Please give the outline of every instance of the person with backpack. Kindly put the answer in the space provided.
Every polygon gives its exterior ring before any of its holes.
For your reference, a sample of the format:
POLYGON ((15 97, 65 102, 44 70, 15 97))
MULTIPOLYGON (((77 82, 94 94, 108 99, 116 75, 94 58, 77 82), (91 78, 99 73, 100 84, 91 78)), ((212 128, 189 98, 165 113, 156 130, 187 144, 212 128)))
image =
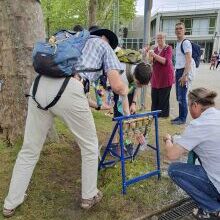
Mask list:
POLYGON ((158 110, 162 110, 160 114, 159 113, 159 117, 165 117, 163 118, 169 117, 169 113, 170 107, 169 102, 171 89, 174 82, 174 68, 172 62, 172 47, 168 45, 166 45, 165 40, 165 34, 163 33, 158 33, 156 37, 157 45, 154 50, 149 50, 149 55, 153 58, 152 62, 153 72, 152 70, 151 85, 151 98, 152 102, 151 107, 151 111, 158 110))
POLYGON ((196 58, 192 58, 193 52, 193 45, 185 36, 185 24, 181 22, 180 22, 175 25, 175 33, 177 37, 176 52, 176 60, 175 67, 176 71, 175 73, 176 93, 176 97, 179 104, 179 116, 172 120, 171 121, 172 124, 178 125, 185 124, 188 112, 187 105, 187 92, 191 82, 193 79, 195 71, 196 65, 198 66, 199 64, 200 57, 199 52, 200 54, 200 49, 196 47, 196 52, 198 51, 196 58), (197 63, 195 63, 195 59, 196 61, 197 63))
POLYGON ((60 117, 67 125, 74 135, 81 151, 82 171, 82 197, 80 206, 84 209, 89 209, 101 200, 103 196, 101 192, 97 188, 98 162, 98 141, 93 117, 85 93, 87 89, 86 82, 95 80, 100 77, 103 71, 106 73, 110 84, 113 91, 126 99, 128 91, 128 87, 123 82, 120 77, 121 65, 116 56, 114 50, 118 44, 118 38, 114 33, 107 29, 99 29, 91 33, 91 37, 88 31, 84 30, 73 35, 67 31, 63 31, 51 38, 49 43, 40 42, 35 45, 33 56, 34 66, 38 74, 31 88, 30 93, 23 145, 17 157, 12 176, 8 194, 4 202, 3 214, 6 218, 14 215, 16 207, 23 203, 28 186, 34 169, 38 160, 49 129, 52 125, 54 116, 60 117), (61 35, 65 38, 60 39, 61 35), (43 52, 44 50, 48 53, 43 52))

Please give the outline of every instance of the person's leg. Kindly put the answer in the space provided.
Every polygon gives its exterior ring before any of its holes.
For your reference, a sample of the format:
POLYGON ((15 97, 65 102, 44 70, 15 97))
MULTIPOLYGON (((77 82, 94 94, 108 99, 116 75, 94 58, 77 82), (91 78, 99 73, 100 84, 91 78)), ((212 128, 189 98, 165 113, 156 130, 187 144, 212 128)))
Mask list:
POLYGON ((89 106, 88 101, 84 93, 82 84, 75 79, 71 79, 67 87, 62 96, 62 98, 52 110, 53 113, 61 117, 75 136, 78 143, 81 151, 82 163, 82 199, 90 199, 97 195, 98 191, 97 186, 98 160, 98 141, 93 117, 89 106))
POLYGON ((202 166, 198 165, 194 165, 185 163, 172 163, 168 169, 168 173, 172 180, 190 196, 198 205, 202 209, 207 212, 213 212, 220 211, 220 205, 219 198, 220 200, 220 195, 217 190, 211 182, 202 166))
POLYGON ((179 91, 180 96, 179 99, 180 113, 180 117, 179 117, 181 121, 185 123, 186 121, 187 116, 188 112, 187 97, 187 93, 188 89, 186 85, 184 86, 180 86, 179 91))
POLYGON ((151 111, 157 110, 161 110, 158 108, 158 89, 154 88, 152 88, 151 91, 151 100, 152 102, 151 107, 151 111))
POLYGON ((169 102, 171 87, 165 87, 167 88, 163 88, 159 89, 158 102, 158 109, 161 109, 162 111, 160 115, 162 117, 169 117, 169 111, 170 109, 169 102))
POLYGON ((29 97, 28 108, 28 112, 26 122, 24 138, 23 145, 17 157, 12 176, 8 194, 5 200, 4 205, 4 209, 14 209, 24 201, 25 193, 27 189, 31 177, 36 164, 39 158, 41 150, 47 135, 48 131, 52 124, 53 119, 52 114, 48 111, 44 111, 39 109, 33 99, 29 97))

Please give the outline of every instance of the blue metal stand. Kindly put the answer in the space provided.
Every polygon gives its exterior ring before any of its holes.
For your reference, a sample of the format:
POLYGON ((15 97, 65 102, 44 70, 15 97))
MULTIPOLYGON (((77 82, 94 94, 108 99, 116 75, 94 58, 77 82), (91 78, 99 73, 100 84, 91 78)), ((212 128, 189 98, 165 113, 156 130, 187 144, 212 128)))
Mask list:
MULTIPOLYGON (((122 162, 121 163, 122 186, 122 193, 126 195, 126 188, 130 185, 139 181, 143 180, 152 176, 157 175, 159 180, 161 175, 160 164, 160 148, 159 143, 158 122, 158 113, 161 111, 157 110, 159 111, 154 111, 145 113, 132 115, 128 116, 123 116, 115 118, 112 120, 117 122, 113 130, 110 138, 102 156, 99 165, 99 170, 113 164, 118 161, 122 162), (154 120, 155 132, 155 147, 149 144, 146 145, 156 151, 156 159, 157 165, 156 170, 152 171, 136 177, 129 179, 126 178, 125 161, 132 158, 131 157, 132 156, 125 156, 124 153, 124 140, 123 135, 124 137, 123 128, 123 121, 131 119, 141 118, 146 117, 150 117, 148 116, 153 116, 154 120), (111 145, 112 147, 112 142, 116 133, 117 129, 119 133, 119 137, 120 155, 119 155, 112 150, 111 145), (116 160, 105 161, 106 157, 109 152, 117 158, 116 160)), ((139 148, 139 146, 138 146, 135 152, 133 157, 135 157, 138 152, 139 148)))

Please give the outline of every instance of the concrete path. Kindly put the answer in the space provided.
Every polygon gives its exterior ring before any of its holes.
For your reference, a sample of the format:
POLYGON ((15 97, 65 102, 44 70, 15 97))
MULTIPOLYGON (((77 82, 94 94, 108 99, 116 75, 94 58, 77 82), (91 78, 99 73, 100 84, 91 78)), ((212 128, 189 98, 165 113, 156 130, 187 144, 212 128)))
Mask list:
MULTIPOLYGON (((209 64, 200 64, 200 66, 197 70, 197 72, 194 80, 192 84, 192 89, 199 87, 203 87, 214 90, 215 91, 219 94, 218 95, 216 98, 216 107, 220 109, 220 69, 218 70, 209 70, 209 64)), ((173 118, 177 116, 178 114, 178 105, 176 100, 175 91, 175 86, 173 86, 171 93, 170 101, 171 109, 170 107, 171 118, 173 118)))

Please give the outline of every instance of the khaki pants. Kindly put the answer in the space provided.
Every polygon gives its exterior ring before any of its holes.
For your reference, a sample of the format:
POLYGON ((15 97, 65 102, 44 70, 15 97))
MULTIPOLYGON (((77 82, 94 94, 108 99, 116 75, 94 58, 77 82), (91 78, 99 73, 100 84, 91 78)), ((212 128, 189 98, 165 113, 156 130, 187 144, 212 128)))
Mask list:
MULTIPOLYGON (((53 117, 56 115, 63 119, 76 138, 76 140, 81 150, 82 164, 82 198, 85 199, 91 198, 97 194, 98 151, 98 142, 93 117, 83 90, 83 85, 78 80, 71 78, 62 96, 55 106, 46 111, 39 109, 33 99, 29 97, 28 108, 28 113, 26 123, 23 145, 18 155, 14 168, 11 181, 8 195, 5 200, 4 208, 9 209, 13 209, 22 203, 35 166, 38 160, 49 129, 53 122, 53 117)), ((54 79, 42 77, 39 84, 36 96, 36 98, 43 107, 47 105, 56 95, 61 86, 63 79, 54 79)))

